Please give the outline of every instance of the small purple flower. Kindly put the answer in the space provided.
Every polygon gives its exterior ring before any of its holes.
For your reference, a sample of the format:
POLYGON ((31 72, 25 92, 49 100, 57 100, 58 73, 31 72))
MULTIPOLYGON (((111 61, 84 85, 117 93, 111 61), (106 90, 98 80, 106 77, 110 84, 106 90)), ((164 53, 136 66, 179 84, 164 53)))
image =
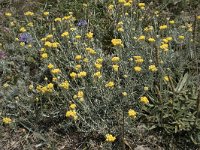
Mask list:
POLYGON ((4 59, 6 57, 6 53, 2 51, 0 51, 0 59, 4 59))
POLYGON ((83 26, 86 26, 87 25, 87 21, 82 19, 78 21, 77 26, 81 26, 79 27, 83 26))
POLYGON ((30 34, 26 32, 24 33, 20 33, 19 36, 19 40, 20 42, 24 42, 26 44, 32 42, 32 38, 31 34, 30 34))

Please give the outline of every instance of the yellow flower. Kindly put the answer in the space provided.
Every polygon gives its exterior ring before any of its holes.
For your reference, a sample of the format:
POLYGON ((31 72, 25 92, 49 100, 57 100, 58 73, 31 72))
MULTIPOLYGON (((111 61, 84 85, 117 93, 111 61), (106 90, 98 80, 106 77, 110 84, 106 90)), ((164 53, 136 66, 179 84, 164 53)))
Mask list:
POLYGON ((48 47, 52 47, 52 43, 48 41, 46 41, 44 45, 44 46, 48 47))
POLYGON ((116 30, 119 32, 124 32, 124 29, 121 27, 116 30))
POLYGON ((153 38, 149 38, 148 41, 151 42, 155 42, 155 39, 153 38))
POLYGON ((113 10, 114 9, 114 5, 109 5, 108 8, 108 10, 113 10))
POLYGON ((26 16, 33 16, 35 14, 33 12, 29 11, 28 11, 23 14, 26 16))
POLYGON ((133 60, 138 64, 140 64, 144 62, 145 61, 141 58, 133 60))
POLYGON ((84 95, 83 91, 78 91, 77 96, 77 98, 83 98, 84 96, 84 95))
POLYGON ((160 47, 160 49, 161 49, 166 52, 167 50, 168 52, 168 49, 169 45, 165 43, 166 44, 162 44, 160 47))
POLYGON ((52 74, 56 74, 61 73, 61 70, 59 69, 55 69, 51 70, 51 72, 52 74))
POLYGON ((88 39, 92 39, 93 37, 93 33, 91 32, 87 33, 86 35, 88 39))
POLYGON ((155 72, 158 70, 156 66, 154 65, 150 65, 149 68, 150 71, 155 72))
POLYGON ((65 16, 61 19, 64 20, 70 20, 72 17, 72 15, 67 15, 69 16, 65 16))
POLYGON ((141 67, 137 66, 135 66, 134 69, 136 72, 139 72, 143 69, 141 67))
POLYGON ((96 63, 94 64, 97 69, 101 69, 102 68, 102 64, 98 63, 96 63))
POLYGON ((106 134, 105 138, 106 136, 106 141, 109 142, 114 142, 116 140, 116 136, 115 138, 114 136, 110 134, 106 134))
POLYGON ((128 2, 124 4, 124 6, 129 7, 131 6, 131 3, 128 2))
POLYGON ((84 58, 83 61, 83 62, 88 63, 89 62, 88 58, 84 58))
POLYGON ((57 22, 61 22, 63 20, 60 18, 55 18, 54 21, 57 22))
POLYGON ((78 76, 77 75, 75 72, 71 72, 73 73, 70 73, 70 77, 73 79, 74 79, 78 76))
POLYGON ((76 61, 78 61, 82 59, 82 56, 80 55, 76 55, 75 58, 76 61))
POLYGON ((64 37, 68 37, 69 36, 69 32, 66 31, 62 33, 61 36, 64 37))
POLYGON ((137 59, 142 59, 142 57, 140 56, 134 56, 132 57, 136 60, 137 59))
POLYGON ((126 0, 118 0, 118 4, 119 3, 123 4, 126 3, 126 0))
POLYGON ((103 58, 98 58, 97 60, 96 58, 96 63, 102 63, 103 62, 103 58))
POLYGON ((80 39, 82 37, 80 35, 76 35, 75 37, 76 39, 80 39))
POLYGON ((29 22, 27 25, 27 26, 32 27, 33 27, 33 22, 29 22))
POLYGON ((181 40, 184 40, 185 38, 185 37, 181 35, 182 36, 177 37, 181 40))
POLYGON ((61 45, 57 42, 53 42, 52 45, 53 48, 57 48, 61 45))
POLYGON ((80 78, 85 77, 87 76, 87 72, 83 71, 77 74, 79 75, 76 75, 80 78))
POLYGON ((49 12, 43 12, 44 17, 45 16, 48 16, 49 14, 49 12))
POLYGON ((142 96, 141 98, 140 96, 140 102, 145 103, 143 104, 148 104, 149 102, 148 98, 146 96, 142 96))
POLYGON ((176 22, 174 20, 170 20, 169 22, 170 24, 174 24, 176 22))
POLYGON ((95 72, 93 76, 94 77, 99 78, 103 77, 102 76, 100 71, 96 72, 95 72))
POLYGON ((50 69, 54 68, 54 65, 50 63, 48 66, 49 70, 50 69))
POLYGON ((196 19, 200 20, 200 15, 196 17, 198 18, 196 19))
POLYGON ((32 45, 30 44, 28 44, 28 48, 32 48, 32 45))
POLYGON ((145 3, 139 3, 138 5, 140 8, 141 9, 145 9, 145 3))
POLYGON ((58 79, 59 78, 53 77, 52 80, 54 82, 56 82, 58 79))
POLYGON ((149 87, 145 86, 144 89, 144 91, 148 91, 149 89, 149 87))
POLYGON ((117 72, 119 68, 119 65, 112 65, 113 70, 117 72))
POLYGON ((113 88, 115 84, 113 84, 115 83, 111 81, 107 83, 106 83, 105 87, 112 88, 113 88))
POLYGON ((75 28, 70 28, 70 31, 75 31, 77 29, 75 28))
POLYGON ((168 28, 167 25, 163 25, 158 28, 161 30, 163 30, 168 28))
POLYGON ((54 37, 53 36, 52 34, 48 34, 46 37, 46 39, 50 39, 54 37))
POLYGON ((170 81, 169 76, 167 76, 167 75, 163 77, 164 81, 167 81, 168 83, 169 79, 170 81))
POLYGON ((20 30, 20 32, 26 32, 26 29, 23 27, 21 27, 20 30))
POLYGON ((122 94, 124 97, 128 95, 127 92, 122 92, 122 94))
POLYGON ((139 3, 138 6, 141 7, 145 7, 145 3, 139 3))
POLYGON ((74 104, 70 104, 70 108, 73 109, 77 108, 76 107, 76 104, 72 103, 74 104))
POLYGON ((111 41, 114 46, 123 46, 122 41, 121 39, 112 39, 111 41))
POLYGON ((169 41, 173 41, 171 40, 174 38, 170 37, 165 38, 169 41))
POLYGON ((65 89, 69 89, 69 83, 66 79, 66 81, 62 82, 59 86, 65 89))
POLYGON ((131 109, 129 109, 128 113, 129 117, 134 118, 136 118, 137 112, 135 110, 131 109))
POLYGON ((29 90, 32 90, 34 87, 31 83, 29 86, 29 90))
POLYGON ((6 11, 5 16, 10 17, 12 16, 12 13, 8 12, 7 13, 6 11))
POLYGON ((15 22, 10 22, 10 26, 13 27, 15 26, 15 22))
POLYGON ((41 52, 45 52, 47 50, 45 48, 41 48, 40 50, 41 52))
POLYGON ((23 46, 21 47, 25 46, 25 42, 20 42, 20 46, 23 46))
POLYGON ((112 62, 116 63, 114 62, 119 62, 120 60, 120 58, 118 57, 112 57, 111 61, 112 59, 112 62))
POLYGON ((82 66, 79 64, 75 66, 76 71, 77 70, 80 70, 82 66))
POLYGON ((3 123, 6 124, 10 124, 12 122, 11 118, 5 117, 3 119, 3 123))
POLYGON ((144 35, 140 35, 142 36, 138 37, 138 40, 145 40, 145 36, 144 35))
POLYGON ((43 53, 42 55, 41 53, 41 57, 44 59, 48 58, 48 54, 47 53, 43 53))
POLYGON ((70 118, 68 117, 70 117, 74 119, 75 120, 77 120, 78 117, 76 111, 74 110, 70 110, 66 112, 66 117, 70 118))
POLYGON ((54 84, 53 83, 49 83, 45 88, 46 88, 46 92, 52 92, 53 90, 54 84))
POLYGON ((118 22, 117 26, 118 25, 119 26, 123 25, 123 22, 122 21, 118 22))

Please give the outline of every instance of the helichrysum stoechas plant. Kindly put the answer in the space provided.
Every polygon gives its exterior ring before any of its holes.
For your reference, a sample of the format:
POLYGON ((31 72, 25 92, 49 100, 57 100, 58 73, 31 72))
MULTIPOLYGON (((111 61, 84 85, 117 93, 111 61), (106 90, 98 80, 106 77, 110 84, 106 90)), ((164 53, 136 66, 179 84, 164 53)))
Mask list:
MULTIPOLYGON (((53 16, 51 12, 46 11, 38 12, 26 11, 20 20, 16 20, 15 15, 9 12, 5 13, 5 17, 9 18, 8 26, 10 27, 13 35, 10 46, 5 44, 5 48, 13 59, 2 60, 4 61, 2 69, 4 73, 3 77, 7 82, 7 77, 15 74, 10 84, 15 86, 10 86, 2 80, 4 96, 9 97, 9 90, 18 90, 10 97, 9 102, 13 103, 22 103, 19 108, 14 109, 13 113, 17 114, 16 119, 20 119, 27 115, 26 120, 36 124, 45 119, 58 118, 63 115, 65 119, 59 121, 62 126, 72 123, 81 131, 98 131, 105 135, 105 141, 112 143, 118 140, 116 138, 122 139, 122 135, 132 133, 136 130, 135 126, 144 120, 149 124, 155 123, 156 126, 163 127, 169 132, 187 130, 191 129, 188 118, 194 118, 195 110, 192 104, 190 109, 186 109, 184 104, 185 112, 176 117, 177 111, 181 110, 180 100, 187 103, 183 97, 181 91, 184 86, 180 79, 181 74, 183 71, 183 64, 187 63, 182 61, 186 53, 188 57, 193 56, 193 51, 192 47, 194 34, 192 34, 193 28, 191 24, 184 22, 178 18, 166 18, 163 13, 156 10, 151 10, 147 4, 141 2, 129 0, 119 0, 114 3, 106 4, 106 11, 112 23, 113 30, 111 39, 107 40, 112 51, 108 55, 103 48, 104 44, 98 38, 98 34, 104 34, 96 31, 96 24, 90 25, 90 18, 84 19, 77 19, 73 12, 58 16, 53 16), (11 69, 6 70, 10 67, 15 67, 16 73, 11 69), (166 122, 170 124, 166 128, 164 125, 166 122), (26 108, 25 112, 20 109, 26 108), (186 125, 181 126, 183 121, 186 125), (11 63, 14 59, 15 64, 11 63)), ((8 124, 13 121, 5 117, 3 123, 8 124)), ((82 10, 89 9, 88 4, 84 4, 82 10)), ((4 97, 5 104, 9 103, 4 97)), ((10 113, 5 109, 3 113, 10 113)))

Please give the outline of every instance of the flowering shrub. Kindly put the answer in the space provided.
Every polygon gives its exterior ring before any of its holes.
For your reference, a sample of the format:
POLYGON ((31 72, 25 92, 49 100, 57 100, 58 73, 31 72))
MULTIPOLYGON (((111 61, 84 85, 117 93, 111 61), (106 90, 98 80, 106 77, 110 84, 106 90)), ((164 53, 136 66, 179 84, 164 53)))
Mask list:
POLYGON ((9 11, 5 12, 6 22, 5 26, 9 29, 11 36, 8 41, 4 41, 1 45, 0 58, 1 67, 0 68, 1 83, 0 95, 2 99, 0 104, 2 121, 5 124, 10 124, 23 125, 27 123, 33 124, 29 128, 33 131, 41 128, 42 122, 56 120, 55 124, 65 128, 66 133, 70 126, 76 127, 78 131, 87 132, 96 132, 104 136, 104 140, 109 148, 114 143, 121 141, 122 145, 126 143, 125 139, 137 132, 137 126, 141 124, 145 124, 146 130, 161 129, 169 134, 184 132, 190 132, 192 141, 198 143, 198 138, 195 133, 200 133, 199 118, 200 106, 199 108, 198 81, 198 66, 196 67, 197 62, 192 62, 200 57, 198 49, 200 44, 197 41, 196 32, 199 27, 199 16, 196 17, 194 22, 187 22, 183 20, 178 16, 174 18, 163 11, 154 10, 150 5, 138 1, 126 0, 119 0, 115 3, 109 2, 98 2, 105 5, 104 12, 110 20, 110 25, 113 29, 107 45, 110 49, 109 55, 105 46, 101 36, 99 24, 89 22, 95 18, 95 13, 87 14, 91 10, 90 3, 81 6, 85 14, 92 16, 81 19, 77 19, 73 12, 65 13, 59 16, 55 16, 51 11, 24 12, 21 17, 9 11), (192 74, 190 67, 195 67, 192 74), (191 62, 194 65, 187 65, 191 62), (96 25, 98 29, 95 30, 96 25))

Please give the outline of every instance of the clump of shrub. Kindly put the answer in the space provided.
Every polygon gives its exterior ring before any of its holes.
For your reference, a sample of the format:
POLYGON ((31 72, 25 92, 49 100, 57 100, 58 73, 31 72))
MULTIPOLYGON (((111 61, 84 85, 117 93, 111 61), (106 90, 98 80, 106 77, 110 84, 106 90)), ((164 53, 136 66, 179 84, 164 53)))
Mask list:
POLYGON ((197 114, 199 113, 199 103, 197 79, 199 77, 198 70, 194 70, 192 74, 187 64, 198 56, 199 52, 192 48, 198 46, 195 36, 197 27, 199 23, 199 16, 195 17, 196 22, 185 22, 178 17, 173 19, 158 10, 150 9, 146 3, 119 0, 115 3, 106 3, 104 11, 110 19, 108 22, 113 29, 109 45, 109 53, 106 51, 105 46, 98 34, 103 35, 105 31, 102 33, 95 32, 95 25, 97 29, 100 24, 92 24, 89 19, 94 19, 95 14, 89 12, 91 9, 89 4, 83 4, 82 9, 87 15, 87 18, 77 19, 73 12, 69 12, 57 17, 49 11, 41 11, 37 12, 25 11, 22 18, 17 15, 10 12, 4 13, 7 20, 5 26, 9 29, 10 35, 7 41, 2 41, 0 57, 1 87, 0 93, 1 99, 1 115, 3 124, 14 124, 14 128, 20 125, 33 131, 44 129, 46 124, 46 131, 50 125, 57 125, 66 132, 70 132, 68 129, 73 125, 78 131, 87 132, 96 132, 105 137, 104 140, 108 142, 104 145, 110 147, 112 142, 121 141, 123 147, 126 143, 125 139, 137 132, 137 126, 144 123, 146 130, 158 129, 159 128, 170 134, 185 132, 189 132, 194 143, 199 143, 199 118, 197 114))

